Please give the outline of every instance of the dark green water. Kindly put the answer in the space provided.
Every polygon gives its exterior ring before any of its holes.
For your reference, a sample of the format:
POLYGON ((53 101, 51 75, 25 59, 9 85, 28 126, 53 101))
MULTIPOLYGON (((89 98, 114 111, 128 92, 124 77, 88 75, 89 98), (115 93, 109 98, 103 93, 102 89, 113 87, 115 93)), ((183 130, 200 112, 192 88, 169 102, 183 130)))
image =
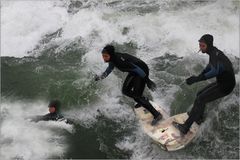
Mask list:
MULTIPOLYGON (((68 51, 61 55, 48 54, 44 52, 44 56, 19 58, 7 57, 2 57, 1 65, 2 67, 2 76, 1 83, 2 96, 6 99, 23 99, 32 101, 41 99, 46 101, 52 98, 59 98, 63 103, 63 112, 73 109, 80 109, 85 106, 96 103, 101 95, 101 85, 91 81, 91 73, 84 72, 87 66, 81 63, 81 58, 84 54, 84 50, 73 50, 68 51), (87 83, 81 83, 75 84, 76 79, 87 83)), ((187 157, 227 158, 234 158, 238 157, 238 141, 239 127, 238 117, 239 107, 237 97, 239 97, 238 84, 232 94, 223 99, 209 104, 206 110, 206 118, 209 123, 204 129, 201 136, 188 147, 175 153, 187 157), (205 155, 201 155, 204 151, 205 155)), ((96 123, 93 123, 90 127, 86 127, 76 119, 75 133, 66 135, 68 149, 63 157, 66 158, 130 158, 133 150, 123 150, 116 147, 116 143, 122 140, 127 136, 131 136, 137 129, 136 125, 137 121, 130 119, 130 123, 127 119, 121 119, 118 123, 115 119, 113 121, 100 111, 96 118, 96 123)), ((174 55, 167 54, 151 60, 155 79, 159 88, 160 97, 169 96, 168 92, 171 88, 181 83, 185 77, 189 75, 189 70, 193 73, 197 73, 203 68, 202 63, 193 57, 178 57, 174 55), (196 63, 192 69, 190 66, 185 69, 190 60, 196 63)), ((190 86, 182 84, 174 94, 175 99, 170 104, 170 114, 173 115, 184 112, 189 109, 189 106, 193 103, 197 90, 205 86, 208 82, 203 82, 196 85, 190 86)), ((236 69, 239 62, 239 58, 231 57, 236 69)), ((125 107, 129 107, 133 104, 131 100, 126 100, 127 104, 120 102, 125 107)), ((177 158, 169 154, 164 153, 165 158, 177 158)), ((128 116, 135 116, 132 112, 128 116)), ((159 155, 164 151, 159 150, 159 155)), ((119 98, 124 100, 126 97, 119 98)), ((239 69, 234 72, 238 73, 239 69)), ((153 147, 151 143, 149 147, 153 147)), ((121 73, 116 72, 117 75, 121 73)))

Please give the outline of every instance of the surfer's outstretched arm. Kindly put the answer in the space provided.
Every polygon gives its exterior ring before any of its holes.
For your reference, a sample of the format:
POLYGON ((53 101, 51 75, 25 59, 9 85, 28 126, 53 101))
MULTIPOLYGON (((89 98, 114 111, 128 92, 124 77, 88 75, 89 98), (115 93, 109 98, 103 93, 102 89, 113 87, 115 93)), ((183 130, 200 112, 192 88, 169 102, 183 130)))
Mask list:
POLYGON ((100 75, 95 75, 95 79, 94 77, 95 81, 98 81, 106 78, 114 69, 114 63, 113 65, 110 61, 109 64, 105 71, 99 76, 100 75))

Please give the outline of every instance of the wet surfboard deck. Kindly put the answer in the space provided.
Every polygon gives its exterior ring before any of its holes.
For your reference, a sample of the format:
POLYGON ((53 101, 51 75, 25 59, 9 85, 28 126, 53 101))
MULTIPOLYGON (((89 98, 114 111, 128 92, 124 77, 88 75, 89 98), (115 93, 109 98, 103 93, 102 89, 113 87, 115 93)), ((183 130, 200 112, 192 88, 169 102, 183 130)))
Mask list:
POLYGON ((168 115, 166 111, 164 111, 163 107, 162 107, 157 104, 153 102, 151 102, 154 108, 158 110, 163 116, 162 120, 161 120, 154 126, 150 125, 153 118, 152 114, 142 107, 136 108, 134 110, 136 115, 139 120, 141 126, 145 133, 153 139, 153 141, 161 146, 161 148, 167 151, 175 151, 183 148, 192 141, 198 131, 199 125, 194 122, 190 129, 190 131, 185 135, 181 135, 178 129, 175 128, 172 124, 173 121, 180 123, 184 123, 187 118, 188 118, 188 114, 187 113, 183 113, 170 117, 168 115))

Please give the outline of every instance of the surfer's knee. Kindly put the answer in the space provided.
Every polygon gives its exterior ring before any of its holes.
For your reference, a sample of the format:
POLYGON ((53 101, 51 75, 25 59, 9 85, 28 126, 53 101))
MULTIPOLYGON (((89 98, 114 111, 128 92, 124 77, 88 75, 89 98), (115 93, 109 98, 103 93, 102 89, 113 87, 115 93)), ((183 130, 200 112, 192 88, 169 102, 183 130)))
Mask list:
POLYGON ((202 99, 200 95, 198 95, 195 100, 196 105, 197 104, 200 104, 202 99))
POLYGON ((122 93, 127 96, 133 98, 134 97, 130 91, 126 89, 122 89, 122 93))
POLYGON ((197 93, 197 97, 200 96, 200 95, 202 92, 203 91, 198 91, 197 93))
POLYGON ((140 97, 135 97, 133 98, 138 104, 141 100, 140 97))
POLYGON ((122 88, 122 92, 124 95, 128 95, 129 94, 126 88, 123 86, 122 88))
POLYGON ((195 100, 195 103, 199 106, 206 104, 205 103, 205 99, 204 95, 201 94, 197 96, 195 100))

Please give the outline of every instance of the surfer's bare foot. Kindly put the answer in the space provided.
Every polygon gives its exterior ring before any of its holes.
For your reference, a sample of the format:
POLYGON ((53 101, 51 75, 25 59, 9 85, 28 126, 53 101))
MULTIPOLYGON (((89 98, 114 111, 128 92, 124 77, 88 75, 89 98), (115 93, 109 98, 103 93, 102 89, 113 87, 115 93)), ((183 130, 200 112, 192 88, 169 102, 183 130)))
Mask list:
POLYGON ((157 124, 162 118, 162 116, 160 112, 159 115, 153 119, 151 125, 153 126, 157 124))
POLYGON ((183 135, 188 134, 186 133, 190 130, 183 124, 178 123, 176 122, 171 123, 173 124, 173 126, 177 128, 181 133, 183 135))

